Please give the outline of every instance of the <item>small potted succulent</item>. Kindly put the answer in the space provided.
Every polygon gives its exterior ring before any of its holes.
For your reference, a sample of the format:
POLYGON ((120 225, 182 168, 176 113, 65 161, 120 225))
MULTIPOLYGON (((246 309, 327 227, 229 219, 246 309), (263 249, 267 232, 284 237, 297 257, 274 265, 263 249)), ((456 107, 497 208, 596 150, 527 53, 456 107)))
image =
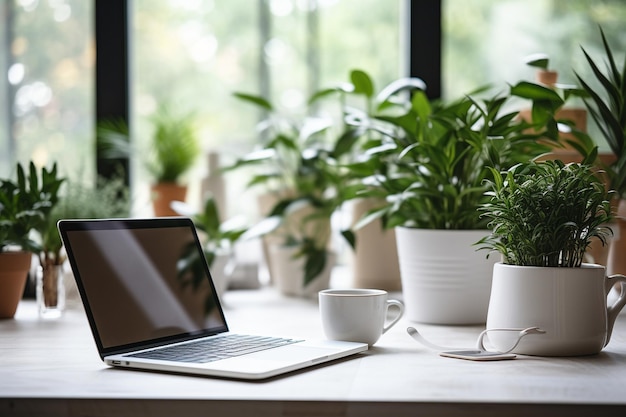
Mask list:
MULTIPOLYGON (((486 194, 489 200, 481 205, 480 210, 491 231, 490 235, 479 242, 483 248, 498 252, 502 259, 494 266, 492 287, 487 320, 487 329, 520 329, 537 326, 545 333, 530 336, 517 346, 515 353, 548 356, 597 354, 609 341, 614 320, 626 301, 626 294, 622 294, 613 304, 607 307, 607 293, 611 287, 626 281, 626 277, 620 276, 605 277, 605 266, 583 263, 586 250, 593 240, 598 239, 605 244, 612 231, 604 225, 611 219, 610 195, 590 163, 596 156, 594 151, 581 163, 564 163, 558 160, 520 164, 502 173, 492 168, 493 180, 489 181, 490 189, 486 194)), ((512 345, 511 335, 504 332, 495 332, 489 337, 498 350, 508 350, 512 345)))

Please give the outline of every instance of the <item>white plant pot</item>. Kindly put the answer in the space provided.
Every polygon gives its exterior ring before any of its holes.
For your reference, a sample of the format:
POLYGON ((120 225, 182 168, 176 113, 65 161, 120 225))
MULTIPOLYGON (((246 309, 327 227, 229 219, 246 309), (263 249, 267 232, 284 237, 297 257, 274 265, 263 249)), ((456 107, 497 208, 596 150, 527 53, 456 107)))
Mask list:
POLYGON ((230 260, 230 255, 225 253, 226 254, 217 254, 210 268, 210 273, 216 290, 220 299, 221 299, 228 286, 229 282, 229 276, 226 270, 230 260))
POLYGON ((281 293, 285 295, 303 297, 316 297, 319 291, 329 288, 330 283, 331 273, 336 261, 336 254, 328 251, 327 260, 324 270, 311 282, 305 286, 304 283, 304 270, 305 260, 303 257, 293 258, 295 251, 294 247, 289 247, 277 245, 269 245, 269 252, 274 283, 281 293))
MULTIPOLYGON (((596 354, 609 342, 615 318, 626 302, 626 292, 622 292, 619 297, 607 307, 607 293, 615 286, 626 282, 626 277, 621 275, 605 276, 605 266, 593 264, 584 264, 579 268, 517 266, 498 263, 494 266, 493 283, 486 329, 539 327, 546 334, 531 334, 523 338, 513 352, 520 354, 544 356, 572 356, 596 354)), ((518 332, 489 332, 489 340, 496 349, 503 351, 510 349, 515 343, 518 332)))
POLYGON ((478 251, 474 244, 490 232, 483 230, 434 230, 397 227, 396 232, 403 296, 406 308, 406 317, 411 321, 434 324, 461 325, 486 323, 493 268, 493 264, 499 259, 493 255, 488 258, 485 251, 478 251))

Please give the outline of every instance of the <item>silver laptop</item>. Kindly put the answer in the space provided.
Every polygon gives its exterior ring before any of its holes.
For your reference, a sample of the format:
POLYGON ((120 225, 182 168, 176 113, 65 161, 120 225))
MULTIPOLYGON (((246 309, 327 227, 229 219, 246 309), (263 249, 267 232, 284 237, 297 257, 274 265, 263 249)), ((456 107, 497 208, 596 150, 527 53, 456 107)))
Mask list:
POLYGON ((245 379, 262 379, 326 362, 367 350, 367 344, 323 340, 313 341, 262 335, 241 335, 230 332, 192 221, 187 218, 155 218, 145 219, 61 220, 58 225, 100 356, 105 363, 112 366, 245 379))

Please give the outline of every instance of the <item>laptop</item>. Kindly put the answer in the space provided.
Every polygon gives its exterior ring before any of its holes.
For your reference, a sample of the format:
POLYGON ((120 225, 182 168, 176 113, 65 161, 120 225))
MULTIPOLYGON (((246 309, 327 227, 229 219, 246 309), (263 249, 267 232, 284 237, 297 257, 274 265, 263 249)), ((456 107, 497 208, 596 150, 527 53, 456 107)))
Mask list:
POLYGON ((348 356, 367 350, 367 344, 322 340, 302 340, 291 338, 260 335, 240 335, 230 331, 193 223, 190 218, 165 217, 145 219, 60 220, 58 226, 101 359, 109 366, 242 379, 263 379, 348 356))

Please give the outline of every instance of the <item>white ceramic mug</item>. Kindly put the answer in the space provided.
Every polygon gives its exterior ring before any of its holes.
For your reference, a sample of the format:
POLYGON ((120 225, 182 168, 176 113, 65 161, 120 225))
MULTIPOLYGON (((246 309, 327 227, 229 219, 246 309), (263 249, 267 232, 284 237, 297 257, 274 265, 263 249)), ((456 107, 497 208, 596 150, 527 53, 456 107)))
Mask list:
MULTIPOLYGON (((626 302, 626 291, 620 291, 620 296, 607 306, 607 296, 611 288, 626 284, 626 277, 619 275, 606 276, 605 266, 584 263, 581 268, 549 268, 506 265, 498 262, 494 267, 493 283, 487 321, 487 329, 540 327, 545 334, 536 334, 525 337, 514 350, 514 353, 544 356, 571 356, 595 354, 601 351, 609 342, 616 317, 626 302)), ((507 350, 513 345, 517 336, 516 332, 490 332, 488 338, 497 350, 507 350)))
POLYGON ((323 329, 327 337, 332 340, 350 341, 366 343, 370 346, 377 342, 380 337, 399 321, 404 313, 404 305, 398 300, 388 299, 388 294, 385 290, 371 289, 337 289, 319 291, 319 305, 323 329), (396 315, 387 320, 388 312, 393 305, 396 315))

